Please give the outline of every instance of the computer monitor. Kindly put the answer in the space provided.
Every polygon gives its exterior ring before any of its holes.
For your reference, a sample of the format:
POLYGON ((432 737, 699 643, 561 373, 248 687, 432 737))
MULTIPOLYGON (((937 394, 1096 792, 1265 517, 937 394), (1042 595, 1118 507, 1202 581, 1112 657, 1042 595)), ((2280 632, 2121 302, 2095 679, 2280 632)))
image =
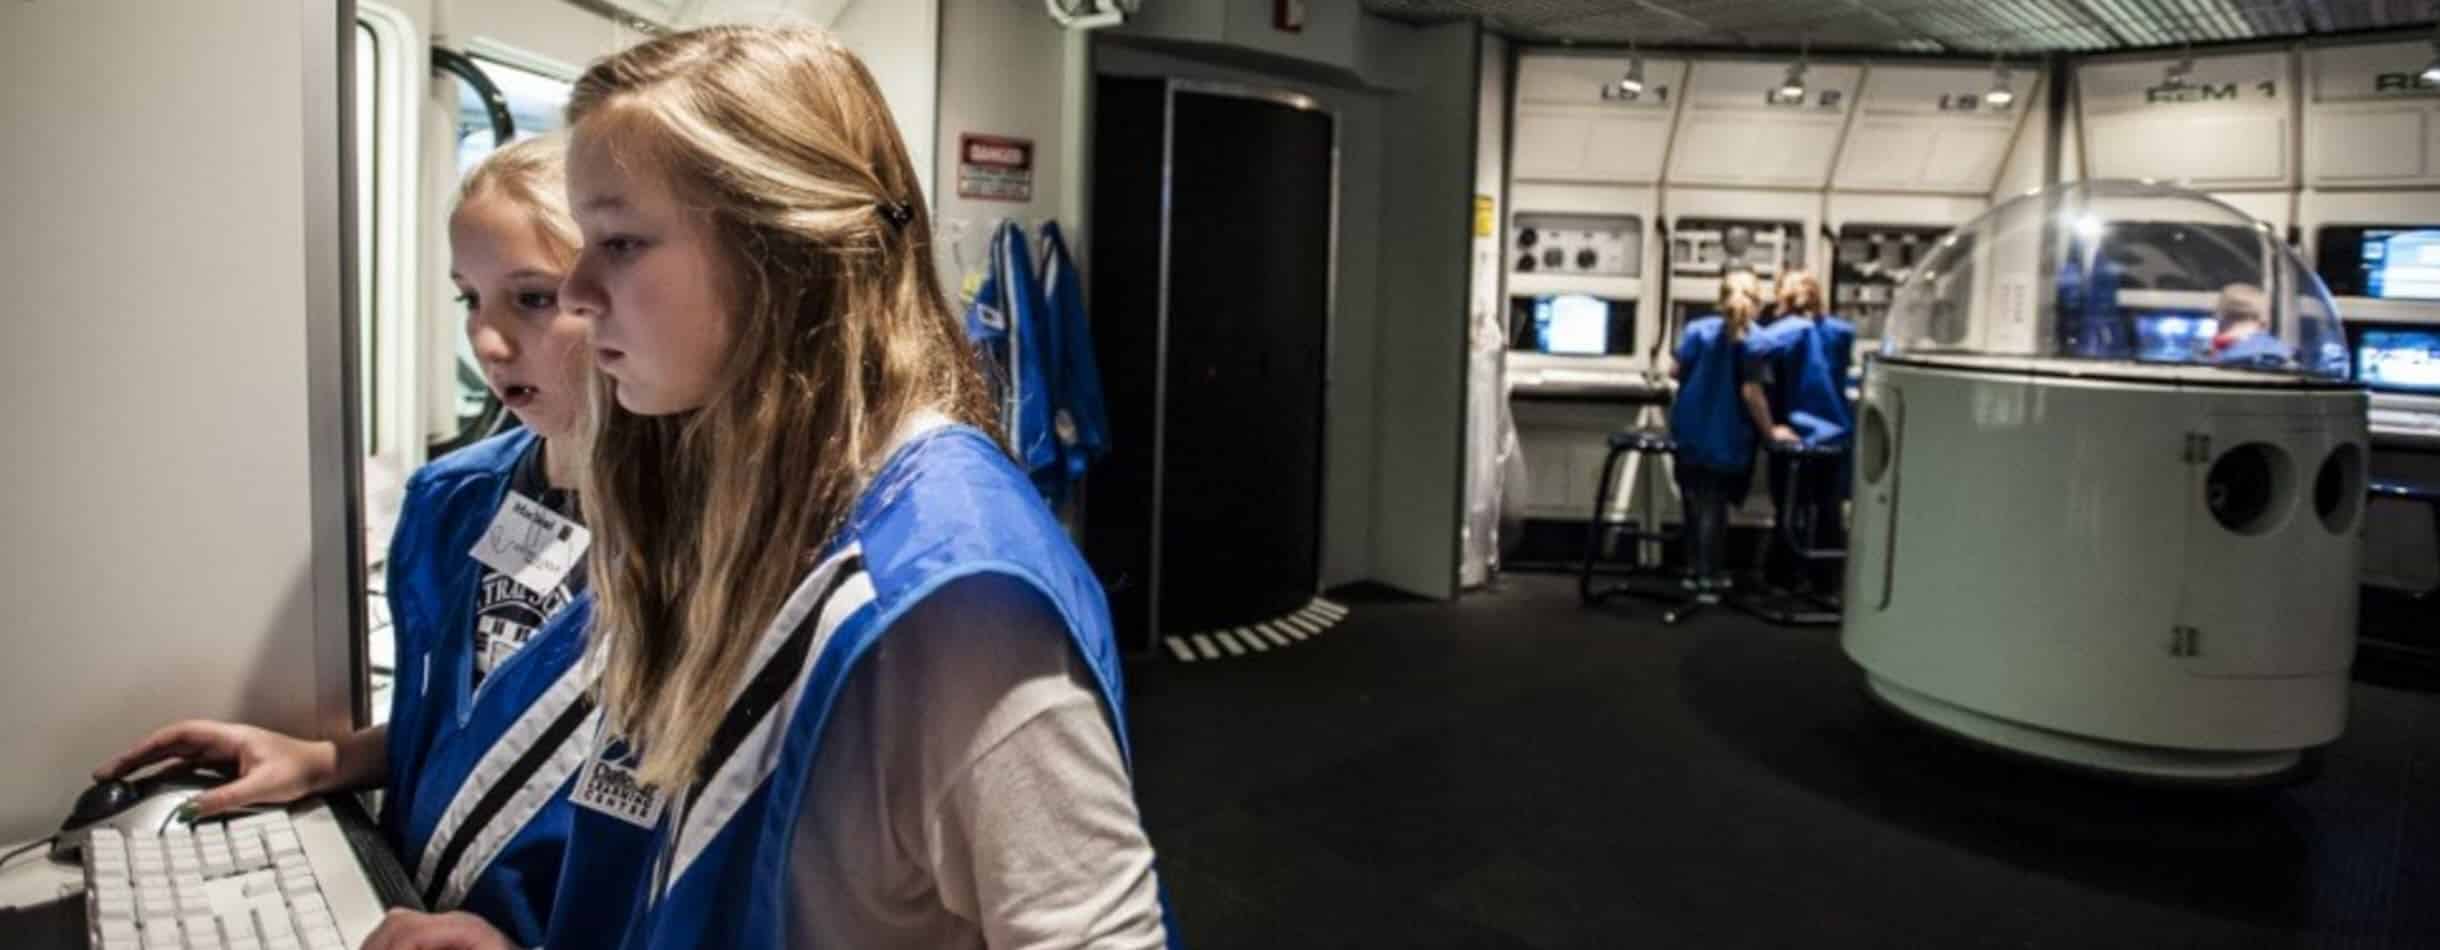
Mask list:
POLYGON ((2133 318, 2136 336, 2136 358, 2141 361, 2160 362, 2193 362, 2205 360, 2210 356, 2210 345, 2217 328, 2217 319, 2212 314, 2200 311, 2154 311, 2134 314, 2133 318))
POLYGON ((2317 269, 2333 295, 2409 300, 2440 300, 2440 225, 2391 225, 2348 224, 2323 226, 2317 235, 2317 269))
POLYGON ((2368 388, 2377 391, 2434 396, 2440 396, 2440 327, 2397 324, 2350 324, 2347 329, 2355 361, 2355 379, 2368 388))
POLYGON ((1633 304, 1579 293, 1514 297, 1512 301, 1510 348, 1555 355, 1600 356, 1631 352, 1633 347, 1633 304))
POLYGON ((2359 260, 2364 276, 2365 296, 2386 299, 2440 300, 2440 229, 2410 230, 2368 229, 2363 235, 2359 260))
POLYGON ((1607 301, 1585 295, 1571 294, 1547 296, 1536 300, 1534 317, 1539 349, 1546 353, 1569 355, 1602 355, 1607 353, 1610 307, 1607 301))

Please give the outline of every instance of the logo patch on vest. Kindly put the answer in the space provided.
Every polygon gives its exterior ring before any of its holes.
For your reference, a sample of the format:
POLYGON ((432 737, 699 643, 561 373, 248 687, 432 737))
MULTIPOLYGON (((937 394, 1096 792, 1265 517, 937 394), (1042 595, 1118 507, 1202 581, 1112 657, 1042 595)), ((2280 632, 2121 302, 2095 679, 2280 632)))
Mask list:
POLYGON ((574 805, 609 816, 646 830, 655 829, 659 824, 667 797, 658 788, 644 785, 637 780, 630 755, 612 755, 610 750, 622 746, 612 745, 590 759, 579 775, 570 799, 574 805))

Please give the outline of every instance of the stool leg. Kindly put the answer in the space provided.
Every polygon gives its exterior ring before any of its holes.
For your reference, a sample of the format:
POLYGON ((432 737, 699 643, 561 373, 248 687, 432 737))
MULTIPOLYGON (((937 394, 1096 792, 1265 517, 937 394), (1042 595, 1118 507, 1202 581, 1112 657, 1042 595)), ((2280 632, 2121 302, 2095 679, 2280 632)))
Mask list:
POLYGON ((1600 552, 1600 542, 1606 527, 1606 510, 1609 503, 1610 485, 1620 458, 1626 451, 1622 448, 1614 448, 1606 455, 1600 480, 1597 484, 1593 509, 1587 526, 1584 561, 1581 566, 1579 582, 1580 600, 1587 605, 1599 600, 1594 591, 1594 571, 1600 552))

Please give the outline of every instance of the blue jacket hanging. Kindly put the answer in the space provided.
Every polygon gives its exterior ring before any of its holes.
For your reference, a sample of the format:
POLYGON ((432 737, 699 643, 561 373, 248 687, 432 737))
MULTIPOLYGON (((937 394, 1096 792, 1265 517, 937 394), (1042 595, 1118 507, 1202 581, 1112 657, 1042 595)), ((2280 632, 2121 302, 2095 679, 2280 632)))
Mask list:
POLYGON ((1007 220, 994 229, 987 273, 966 313, 966 332, 985 357, 986 367, 1002 397, 1002 433, 1027 472, 1041 472, 1059 463, 1058 443, 1054 431, 1050 381, 1050 335, 1040 331, 1041 295, 1025 234, 1014 220, 1007 220))
POLYGON ((590 614, 590 594, 584 594, 549 617, 525 644, 472 688, 474 612, 482 568, 470 554, 508 493, 513 471, 540 439, 520 428, 474 444, 423 467, 410 479, 389 556, 388 585, 397 650, 387 746, 389 769, 382 825, 433 910, 463 909, 484 918, 522 946, 539 943, 553 902, 569 828, 567 782, 589 748, 590 682, 578 663, 590 614))
POLYGON ((2120 308, 2118 298, 2122 273, 2106 252, 2094 250, 2086 240, 2079 238, 2069 240, 2056 284, 2053 318, 2060 356, 2105 359, 2132 359, 2135 347, 2132 331, 2120 308))
POLYGON ((1041 228, 1042 260, 1041 311, 1052 331, 1046 335, 1050 344, 1053 420, 1060 463, 1049 470, 1035 469, 1030 475, 1055 507, 1063 501, 1074 484, 1082 479, 1090 464, 1108 452, 1108 423, 1096 358, 1079 275, 1056 222, 1045 222, 1041 228))
POLYGON ((567 873, 552 920, 552 945, 629 948, 775 948, 783 945, 790 898, 790 842, 831 711, 856 667, 898 620, 931 593, 959 578, 996 573, 1037 590, 1060 617, 1102 700, 1122 755, 1129 756, 1118 655, 1103 591, 1031 485, 979 431, 952 424, 919 435, 896 450, 861 495, 846 524, 764 632, 757 659, 718 733, 741 738, 711 751, 698 781, 686 794, 648 792, 624 776, 631 749, 606 741, 581 775, 567 873))

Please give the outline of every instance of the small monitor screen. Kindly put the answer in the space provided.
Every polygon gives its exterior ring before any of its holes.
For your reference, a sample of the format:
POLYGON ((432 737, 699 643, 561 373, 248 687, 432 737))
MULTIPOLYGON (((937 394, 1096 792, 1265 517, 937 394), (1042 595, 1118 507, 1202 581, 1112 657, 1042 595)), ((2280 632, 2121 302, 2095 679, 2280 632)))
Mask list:
POLYGON ((1538 349, 1545 353, 1572 355, 1602 355, 1607 353, 1612 304, 1605 300, 1581 294, 1543 296, 1535 301, 1533 319, 1538 349))
POLYGON ((2398 392, 2440 395, 2440 328, 2367 328, 2357 329, 2354 335, 2357 380, 2371 389, 2398 392))
POLYGON ((2365 229, 2361 242, 2360 263, 2363 273, 2363 291, 2367 297, 2395 299, 2440 300, 2440 230, 2365 229))
POLYGON ((2170 311, 2135 315, 2136 356, 2139 360, 2161 362, 2193 362, 2205 360, 2210 356, 2212 339, 2218 327, 2215 316, 2201 312, 2170 311))

